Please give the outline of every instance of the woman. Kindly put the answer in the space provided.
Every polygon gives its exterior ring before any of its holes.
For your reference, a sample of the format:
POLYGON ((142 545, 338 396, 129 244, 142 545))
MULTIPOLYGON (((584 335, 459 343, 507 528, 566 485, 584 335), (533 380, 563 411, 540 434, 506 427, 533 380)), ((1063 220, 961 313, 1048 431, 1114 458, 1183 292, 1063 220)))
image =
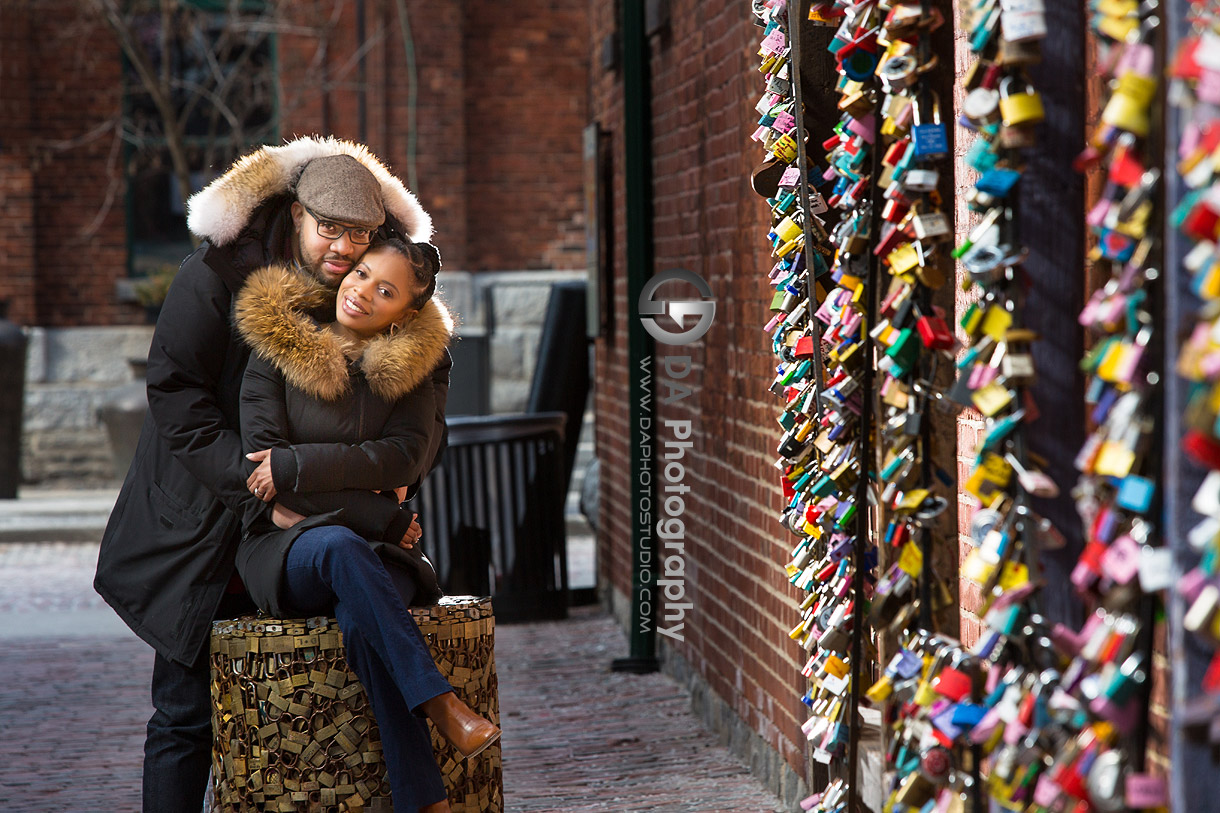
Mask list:
POLYGON ((237 553, 237 565, 248 592, 261 609, 277 616, 335 615, 343 635, 348 662, 366 689, 380 728, 395 811, 449 811, 423 714, 468 758, 497 740, 500 730, 462 704, 436 667, 407 607, 413 598, 432 604, 440 594, 431 565, 414 544, 413 517, 390 490, 420 480, 427 470, 435 412, 430 373, 440 359, 452 333, 452 319, 442 305, 431 300, 440 259, 433 246, 390 239, 369 249, 340 285, 331 322, 321 325, 309 315, 335 295, 313 280, 288 268, 273 266, 252 274, 236 301, 237 327, 253 350, 242 388, 242 441, 248 452, 271 450, 249 479, 252 493, 275 504, 280 526, 250 527, 237 553))

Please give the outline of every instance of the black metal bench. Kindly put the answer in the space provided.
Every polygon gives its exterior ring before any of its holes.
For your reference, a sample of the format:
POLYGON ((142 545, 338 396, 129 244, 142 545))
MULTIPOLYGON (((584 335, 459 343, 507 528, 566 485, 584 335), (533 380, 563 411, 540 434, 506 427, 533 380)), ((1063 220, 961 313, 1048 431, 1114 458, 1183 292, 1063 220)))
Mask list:
POLYGON ((449 443, 442 464, 425 480, 414 503, 424 534, 424 542, 446 592, 491 596, 499 622, 566 618, 569 603, 564 505, 565 501, 564 442, 566 417, 561 411, 522 415, 456 417, 448 419, 449 443))

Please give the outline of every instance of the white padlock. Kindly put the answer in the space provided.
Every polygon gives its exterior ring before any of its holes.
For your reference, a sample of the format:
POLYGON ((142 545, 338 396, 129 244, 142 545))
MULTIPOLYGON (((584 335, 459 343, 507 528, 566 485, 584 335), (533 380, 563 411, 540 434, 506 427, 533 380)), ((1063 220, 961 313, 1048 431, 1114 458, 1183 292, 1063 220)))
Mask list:
POLYGON ((907 170, 902 180, 902 184, 905 190, 920 192, 928 192, 937 188, 939 180, 939 174, 937 170, 931 169, 916 168, 907 170))
POLYGON ((1044 12, 1040 10, 1036 11, 1006 11, 1001 16, 1001 35, 1004 40, 1014 43, 1029 42, 1045 38, 1048 32, 1044 12))

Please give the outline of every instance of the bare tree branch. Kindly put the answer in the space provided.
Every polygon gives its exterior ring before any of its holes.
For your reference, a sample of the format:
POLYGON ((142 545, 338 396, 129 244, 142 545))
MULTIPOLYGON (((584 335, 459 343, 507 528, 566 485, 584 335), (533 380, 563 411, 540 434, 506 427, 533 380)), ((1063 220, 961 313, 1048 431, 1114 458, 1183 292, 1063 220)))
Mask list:
MULTIPOLYGON (((131 62, 156 107, 165 128, 166 146, 170 154, 176 180, 183 200, 189 198, 191 192, 189 164, 187 160, 181 123, 171 97, 167 81, 163 83, 159 81, 153 67, 151 58, 139 40, 135 37, 130 22, 123 17, 114 0, 91 0, 117 38, 124 53, 131 62)), ((163 0, 162 9, 166 9, 170 0, 163 0)), ((163 66, 170 61, 163 55, 163 66)))

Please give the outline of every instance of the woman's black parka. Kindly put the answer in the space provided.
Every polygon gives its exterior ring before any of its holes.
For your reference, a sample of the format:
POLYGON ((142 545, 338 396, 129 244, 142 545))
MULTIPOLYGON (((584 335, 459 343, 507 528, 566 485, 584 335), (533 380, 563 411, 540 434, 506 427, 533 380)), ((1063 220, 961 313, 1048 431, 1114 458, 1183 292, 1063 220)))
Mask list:
POLYGON ((416 603, 428 604, 440 597, 434 572, 418 546, 408 552, 398 545, 411 521, 412 511, 399 505, 395 495, 373 493, 420 481, 431 465, 430 447, 437 409, 430 373, 445 356, 454 323, 446 307, 434 297, 396 333, 370 339, 354 361, 345 354, 343 340, 310 316, 334 297, 327 289, 285 267, 272 266, 253 273, 236 300, 236 321, 239 332, 253 350, 241 391, 241 427, 245 450, 272 449, 271 466, 278 501, 310 518, 284 531, 255 516, 237 552, 237 567, 250 595, 261 608, 278 617, 293 611, 281 601, 284 564, 291 544, 303 530, 325 524, 343 524, 365 537, 385 561, 406 567, 417 583, 416 603))

